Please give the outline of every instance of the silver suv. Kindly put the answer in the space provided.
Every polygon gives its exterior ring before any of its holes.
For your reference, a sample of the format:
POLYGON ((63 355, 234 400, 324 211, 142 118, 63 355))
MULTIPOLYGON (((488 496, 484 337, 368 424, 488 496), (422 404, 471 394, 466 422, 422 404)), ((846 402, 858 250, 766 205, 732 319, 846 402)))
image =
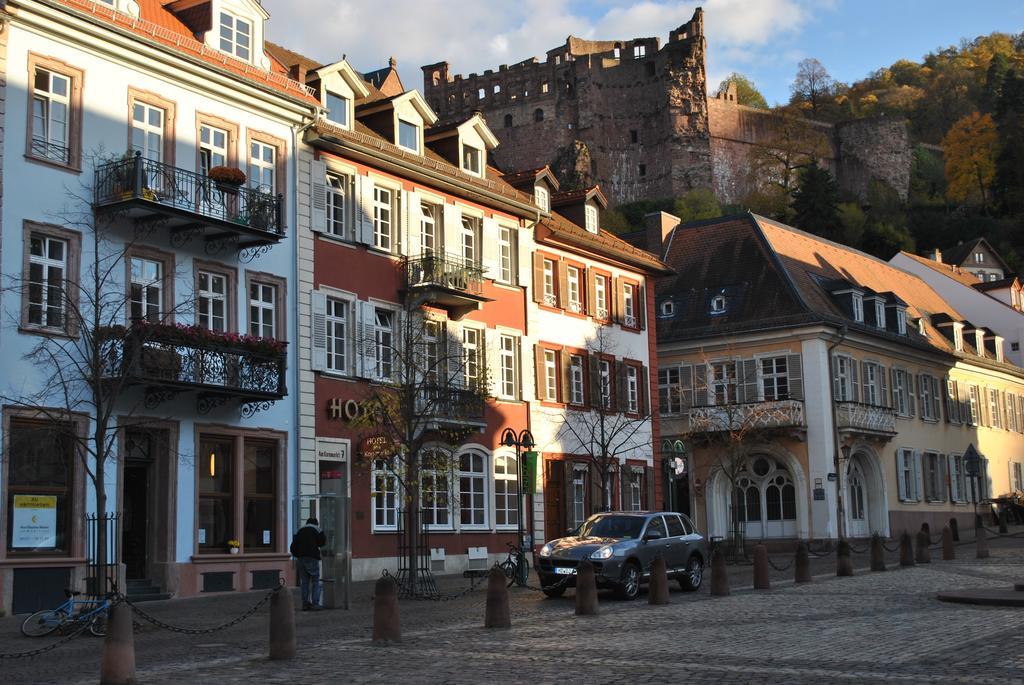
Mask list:
POLYGON ((702 582, 706 551, 705 540, 687 516, 673 512, 607 512, 593 515, 566 537, 550 541, 541 548, 536 565, 538 575, 547 595, 553 597, 562 595, 567 587, 574 587, 577 568, 583 559, 589 558, 594 567, 598 587, 611 587, 623 599, 634 599, 637 595, 641 584, 647 582, 652 561, 660 555, 665 560, 669 578, 676 578, 684 590, 697 590, 702 582))

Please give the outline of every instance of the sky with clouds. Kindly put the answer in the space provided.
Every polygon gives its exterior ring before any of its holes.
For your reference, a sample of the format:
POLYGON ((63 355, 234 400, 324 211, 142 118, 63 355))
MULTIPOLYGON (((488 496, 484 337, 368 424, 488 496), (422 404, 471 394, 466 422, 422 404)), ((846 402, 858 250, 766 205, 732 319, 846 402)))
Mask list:
POLYGON ((969 3, 951 0, 710 0, 691 2, 663 0, 518 0, 513 2, 480 0, 262 0, 270 15, 269 39, 326 64, 345 55, 356 70, 369 71, 386 65, 389 56, 395 56, 405 87, 423 89, 419 66, 447 59, 454 73, 467 74, 541 55, 564 42, 568 35, 604 40, 656 36, 665 41, 670 30, 689 20, 696 6, 703 6, 709 50, 709 80, 714 87, 733 70, 751 76, 770 103, 786 101, 797 62, 806 57, 817 57, 836 79, 849 82, 902 58, 919 60, 926 52, 995 30, 1012 33, 1024 32, 1024 3, 1020 0, 973 0, 969 3))

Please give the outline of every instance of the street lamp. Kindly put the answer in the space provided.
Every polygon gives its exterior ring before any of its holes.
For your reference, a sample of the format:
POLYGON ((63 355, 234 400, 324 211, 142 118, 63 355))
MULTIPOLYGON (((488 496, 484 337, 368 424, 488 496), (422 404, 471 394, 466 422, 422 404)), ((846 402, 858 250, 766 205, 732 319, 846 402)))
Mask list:
POLYGON ((527 582, 524 554, 523 505, 523 494, 522 485, 524 481, 524 472, 522 458, 523 449, 530 451, 536 445, 530 430, 524 429, 517 435, 513 429, 505 428, 501 436, 501 445, 508 447, 514 447, 516 451, 517 475, 517 487, 519 491, 517 497, 517 544, 516 581, 519 586, 525 586, 527 582))

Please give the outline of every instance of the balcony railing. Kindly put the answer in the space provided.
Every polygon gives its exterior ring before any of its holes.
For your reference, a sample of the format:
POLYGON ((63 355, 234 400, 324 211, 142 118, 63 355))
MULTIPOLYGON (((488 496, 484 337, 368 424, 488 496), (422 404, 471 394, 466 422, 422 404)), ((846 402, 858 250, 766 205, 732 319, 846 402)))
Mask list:
POLYGON ((855 402, 836 402, 836 408, 837 428, 842 431, 851 432, 865 432, 875 434, 887 434, 894 435, 896 431, 896 414, 894 409, 885 407, 855 402))
POLYGON ((147 159, 138 154, 103 164, 95 170, 94 206, 98 211, 119 209, 135 210, 135 218, 151 217, 171 220, 168 227, 171 233, 209 228, 218 229, 213 237, 221 238, 222 233, 248 236, 259 244, 277 242, 285 235, 281 212, 281 197, 260 190, 217 182, 210 178, 190 171, 147 159))
POLYGON ((483 269, 480 265, 460 257, 447 254, 425 254, 406 258, 404 262, 406 287, 412 288, 437 287, 477 295, 482 293, 483 269))
POLYGON ((778 400, 749 403, 741 403, 717 406, 692 407, 686 413, 691 431, 708 433, 770 428, 806 428, 803 400, 778 400))
POLYGON ((484 417, 485 399, 483 393, 472 389, 435 386, 428 386, 421 390, 417 408, 419 412, 433 420, 443 423, 447 422, 464 423, 483 423, 484 417))
POLYGON ((199 392, 199 413, 204 413, 230 399, 237 399, 247 404, 272 402, 286 396, 286 358, 285 343, 266 339, 230 336, 207 332, 197 335, 196 330, 142 323, 114 332, 105 340, 104 353, 108 377, 122 377, 129 385, 146 385, 146 405, 151 408, 182 392, 199 392))

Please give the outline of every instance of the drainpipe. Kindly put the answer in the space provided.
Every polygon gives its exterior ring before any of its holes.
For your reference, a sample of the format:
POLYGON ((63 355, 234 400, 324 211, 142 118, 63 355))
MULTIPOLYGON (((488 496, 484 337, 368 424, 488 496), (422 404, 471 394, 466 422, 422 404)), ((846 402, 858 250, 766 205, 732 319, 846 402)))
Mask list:
POLYGON ((848 326, 844 323, 839 330, 839 337, 828 348, 829 389, 831 412, 833 423, 833 441, 834 453, 833 457, 834 471, 836 475, 836 512, 837 516, 836 525, 837 539, 843 539, 843 512, 842 480, 840 472, 840 449, 837 418, 836 398, 834 392, 834 382, 835 376, 833 356, 834 349, 845 340, 848 334, 848 326))

